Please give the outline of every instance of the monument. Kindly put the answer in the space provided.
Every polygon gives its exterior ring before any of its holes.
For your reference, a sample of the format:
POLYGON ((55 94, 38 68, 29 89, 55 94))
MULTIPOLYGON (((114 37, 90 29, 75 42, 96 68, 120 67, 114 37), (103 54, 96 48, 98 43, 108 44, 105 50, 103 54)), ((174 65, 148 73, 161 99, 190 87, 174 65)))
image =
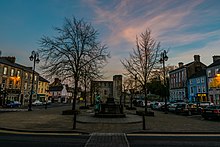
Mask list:
POLYGON ((115 104, 114 98, 107 98, 107 99, 106 103, 101 103, 100 104, 99 103, 100 107, 98 107, 98 105, 94 107, 96 108, 100 108, 99 109, 99 111, 96 110, 98 109, 95 109, 95 117, 111 118, 117 118, 126 117, 126 116, 123 112, 123 105, 115 104))

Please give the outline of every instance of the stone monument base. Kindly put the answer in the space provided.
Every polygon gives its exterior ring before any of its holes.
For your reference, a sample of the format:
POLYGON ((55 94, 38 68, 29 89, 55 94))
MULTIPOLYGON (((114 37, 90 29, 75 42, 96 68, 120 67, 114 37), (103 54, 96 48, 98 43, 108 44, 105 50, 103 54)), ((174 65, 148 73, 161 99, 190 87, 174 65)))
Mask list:
POLYGON ((95 117, 110 118, 117 118, 126 117, 126 116, 123 112, 123 106, 118 104, 115 104, 114 99, 115 98, 108 98, 106 103, 105 104, 101 104, 101 108, 100 112, 95 113, 95 117))

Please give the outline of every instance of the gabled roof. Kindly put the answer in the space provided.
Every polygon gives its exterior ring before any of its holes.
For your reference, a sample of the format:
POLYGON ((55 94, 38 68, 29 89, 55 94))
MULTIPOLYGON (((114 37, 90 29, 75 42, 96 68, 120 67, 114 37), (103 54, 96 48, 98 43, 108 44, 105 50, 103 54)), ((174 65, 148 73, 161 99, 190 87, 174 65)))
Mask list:
POLYGON ((218 61, 217 59, 214 63, 210 64, 207 68, 208 68, 220 65, 220 59, 218 61))
MULTIPOLYGON (((27 67, 23 65, 11 62, 5 58, 4 57, 0 57, 0 63, 13 67, 17 68, 30 72, 32 72, 32 67, 27 67)), ((36 70, 35 73, 37 73, 36 70)))
POLYGON ((206 76, 206 69, 204 69, 202 70, 198 72, 197 72, 188 78, 191 79, 199 77, 206 76))
MULTIPOLYGON (((189 63, 184 65, 183 66, 170 71, 168 72, 170 73, 181 69, 186 68, 190 66, 195 63, 197 62, 193 61, 189 63)), ((204 63, 200 62, 198 63, 203 64, 206 68, 206 65, 204 63)))

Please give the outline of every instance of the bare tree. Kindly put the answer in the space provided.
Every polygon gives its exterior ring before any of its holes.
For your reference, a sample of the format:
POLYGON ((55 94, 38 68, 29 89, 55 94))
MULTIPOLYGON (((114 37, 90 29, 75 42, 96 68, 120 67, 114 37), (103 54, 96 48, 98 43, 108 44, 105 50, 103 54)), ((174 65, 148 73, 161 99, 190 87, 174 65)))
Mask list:
POLYGON ((60 28, 56 27, 55 30, 59 34, 55 37, 51 37, 43 36, 40 41, 41 48, 38 50, 41 56, 45 63, 41 68, 44 74, 48 76, 55 76, 62 77, 63 80, 72 78, 74 87, 73 99, 72 110, 75 110, 76 104, 77 92, 80 78, 85 74, 83 68, 87 65, 95 65, 94 68, 98 67, 102 67, 106 62, 109 56, 106 45, 102 45, 100 41, 97 41, 98 33, 91 25, 83 20, 78 20, 74 17, 70 19, 65 18, 64 25, 60 28))
MULTIPOLYGON (((87 89, 92 89, 90 88, 91 84, 91 81, 95 79, 102 79, 103 77, 103 73, 102 75, 101 69, 104 67, 96 64, 94 65, 93 66, 94 62, 93 62, 89 64, 88 64, 82 68, 82 76, 80 80, 81 85, 84 87, 84 92, 85 96, 84 94, 85 102, 85 109, 87 106, 87 89)), ((90 98, 90 102, 92 105, 92 101, 90 98)))
POLYGON ((151 35, 151 31, 148 29, 146 29, 146 31, 140 34, 140 37, 136 37, 136 48, 133 48, 133 52, 134 53, 130 54, 130 58, 128 59, 121 60, 121 62, 126 70, 127 71, 127 75, 131 77, 136 78, 139 86, 140 84, 144 92, 145 98, 145 113, 147 113, 147 84, 149 81, 152 75, 155 68, 158 63, 160 56, 160 52, 162 51, 160 48, 160 43, 155 41, 152 37, 151 35))

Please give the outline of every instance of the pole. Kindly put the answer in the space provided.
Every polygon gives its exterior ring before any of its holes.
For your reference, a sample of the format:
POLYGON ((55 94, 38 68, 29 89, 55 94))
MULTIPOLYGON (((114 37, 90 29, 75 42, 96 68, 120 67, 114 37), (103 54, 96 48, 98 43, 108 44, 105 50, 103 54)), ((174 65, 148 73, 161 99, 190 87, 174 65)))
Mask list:
POLYGON ((146 130, 145 119, 145 114, 142 115, 143 125, 143 130, 146 130))
POLYGON ((165 68, 165 60, 166 52, 165 50, 162 54, 163 68, 164 80, 165 94, 165 114, 169 113, 167 111, 167 94, 166 90, 167 92, 166 85, 166 81, 165 68))
POLYGON ((28 111, 32 111, 32 107, 31 109, 32 105, 32 99, 34 84, 34 76, 35 66, 36 54, 34 54, 34 57, 33 62, 34 62, 32 74, 32 84, 30 97, 29 102, 29 106, 28 111))

